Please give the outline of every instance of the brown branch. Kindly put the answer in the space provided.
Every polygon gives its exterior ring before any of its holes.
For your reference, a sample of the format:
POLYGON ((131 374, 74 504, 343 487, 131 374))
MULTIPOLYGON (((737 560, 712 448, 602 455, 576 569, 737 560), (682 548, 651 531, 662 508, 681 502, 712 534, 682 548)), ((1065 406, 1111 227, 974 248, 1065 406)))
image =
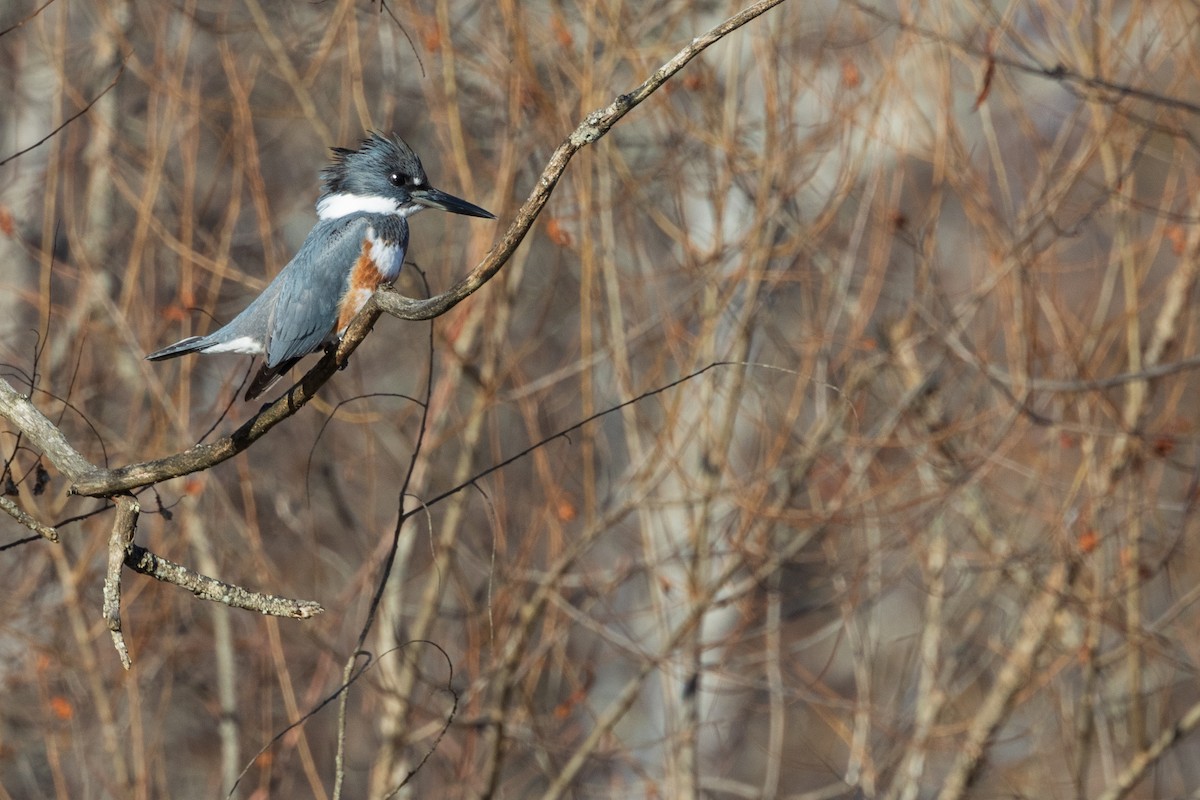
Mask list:
POLYGON ((58 534, 54 527, 46 525, 26 512, 6 497, 0 496, 0 509, 12 516, 17 522, 46 539, 57 544, 59 540, 58 534))
POLYGON ((1099 795, 1099 800, 1120 800, 1128 795, 1133 788, 1146 774, 1173 746, 1200 726, 1200 702, 1192 705, 1176 723, 1166 728, 1149 747, 1138 752, 1128 763, 1125 768, 1105 790, 1103 794, 1099 795))
POLYGON ((121 627, 120 608, 121 574, 123 564, 135 536, 140 507, 136 499, 129 494, 116 499, 117 512, 109 542, 106 575, 103 586, 103 614, 122 664, 126 670, 131 669, 131 661, 121 627))
MULTIPOLYGON (((305 619, 322 612, 323 608, 316 602, 290 599, 258 593, 210 578, 156 555, 133 543, 140 507, 135 498, 121 489, 104 495, 116 495, 117 512, 109 542, 106 575, 103 588, 103 615, 123 666, 129 670, 131 663, 120 620, 121 565, 163 582, 181 586, 201 598, 265 614, 305 619)), ((31 401, 0 378, 0 416, 8 419, 64 474, 77 483, 86 483, 133 470, 104 470, 93 465, 73 448, 62 433, 31 401)), ((327 356, 299 385, 228 438, 212 446, 200 445, 175 456, 135 468, 151 468, 134 474, 162 474, 164 470, 202 462, 206 451, 228 454, 211 462, 216 463, 243 449, 305 402, 336 369, 333 357, 327 356), (330 361, 334 365, 323 372, 319 368, 330 361), (296 397, 302 398, 289 407, 287 400, 296 397)), ((0 498, 0 508, 31 529, 52 541, 57 541, 57 531, 31 517, 5 498, 0 498)), ((369 329, 366 319, 359 319, 357 344, 369 329)))
POLYGON ((327 353, 299 383, 229 435, 212 442, 199 444, 171 456, 109 470, 96 470, 74 481, 69 493, 86 496, 105 497, 182 476, 206 470, 244 451, 279 423, 290 417, 311 400, 317 390, 337 371, 338 367, 362 340, 375 318, 363 325, 365 318, 361 313, 336 354, 327 353))
POLYGON ((27 396, 21 395, 6 380, 0 379, 0 416, 9 420, 39 449, 49 458, 56 468, 74 482, 82 480, 100 471, 73 448, 59 428, 36 408, 27 396))
POLYGON ((1045 643, 1059 610, 1066 601, 1080 565, 1078 560, 1058 562, 1044 578, 1040 595, 1030 602, 1023 617, 1017 639, 1008 647, 1008 656, 996 679, 974 715, 957 755, 938 796, 939 800, 956 800, 963 797, 984 759, 987 744, 1012 712, 1012 699, 1022 687, 1045 643))
POLYGON ((315 601, 297 600, 255 592, 205 576, 155 554, 135 544, 130 544, 124 559, 125 565, 137 572, 187 589, 200 598, 237 608, 256 611, 265 615, 305 619, 310 618, 324 611, 323 607, 315 601))

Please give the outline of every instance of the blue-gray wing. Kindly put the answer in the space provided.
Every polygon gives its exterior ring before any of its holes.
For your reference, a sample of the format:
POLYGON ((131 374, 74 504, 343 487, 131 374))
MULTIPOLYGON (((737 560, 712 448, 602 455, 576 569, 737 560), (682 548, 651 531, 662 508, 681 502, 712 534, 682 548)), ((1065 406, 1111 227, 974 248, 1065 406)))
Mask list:
POLYGON ((318 349, 329 339, 337 322, 340 300, 347 291, 351 272, 361 252, 369 221, 364 218, 344 218, 320 221, 310 233, 301 248, 264 294, 276 294, 271 300, 270 326, 266 350, 266 365, 270 367, 304 356, 318 349))

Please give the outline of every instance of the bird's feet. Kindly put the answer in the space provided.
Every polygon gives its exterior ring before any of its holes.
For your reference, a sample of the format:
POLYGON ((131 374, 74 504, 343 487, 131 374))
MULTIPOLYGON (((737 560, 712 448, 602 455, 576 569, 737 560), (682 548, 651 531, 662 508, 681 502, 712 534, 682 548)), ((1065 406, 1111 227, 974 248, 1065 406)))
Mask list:
MULTIPOLYGON (((329 342, 324 345, 324 354, 329 355, 335 353, 339 345, 339 342, 329 342)), ((345 370, 347 368, 349 361, 349 355, 337 366, 339 371, 345 370)))

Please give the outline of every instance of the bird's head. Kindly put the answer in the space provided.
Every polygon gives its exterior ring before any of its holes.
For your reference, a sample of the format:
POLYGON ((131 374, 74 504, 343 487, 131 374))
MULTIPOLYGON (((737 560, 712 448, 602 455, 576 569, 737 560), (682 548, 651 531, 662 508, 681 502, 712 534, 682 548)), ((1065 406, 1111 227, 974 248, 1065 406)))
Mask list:
POLYGON ((458 214, 494 219, 494 215, 480 207, 430 186, 420 161, 410 147, 398 137, 387 138, 373 132, 360 143, 359 149, 332 148, 333 157, 330 165, 322 171, 323 191, 317 205, 318 214, 321 219, 334 219, 353 214, 370 213, 409 216, 425 208, 436 208, 458 214))

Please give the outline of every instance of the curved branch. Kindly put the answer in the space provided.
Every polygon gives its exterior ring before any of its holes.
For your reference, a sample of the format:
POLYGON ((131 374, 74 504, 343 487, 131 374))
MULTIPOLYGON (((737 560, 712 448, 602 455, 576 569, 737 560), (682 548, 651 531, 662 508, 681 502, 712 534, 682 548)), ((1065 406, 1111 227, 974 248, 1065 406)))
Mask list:
POLYGON ((447 291, 426 300, 412 300, 392 291, 376 293, 373 303, 385 312, 404 320, 425 320, 444 314, 491 279, 515 251, 548 200, 571 158, 580 150, 600 139, 631 110, 640 104, 704 50, 725 36, 778 5, 785 0, 760 0, 693 40, 632 91, 618 96, 607 106, 590 113, 555 151, 528 198, 503 237, 473 271, 447 291))

